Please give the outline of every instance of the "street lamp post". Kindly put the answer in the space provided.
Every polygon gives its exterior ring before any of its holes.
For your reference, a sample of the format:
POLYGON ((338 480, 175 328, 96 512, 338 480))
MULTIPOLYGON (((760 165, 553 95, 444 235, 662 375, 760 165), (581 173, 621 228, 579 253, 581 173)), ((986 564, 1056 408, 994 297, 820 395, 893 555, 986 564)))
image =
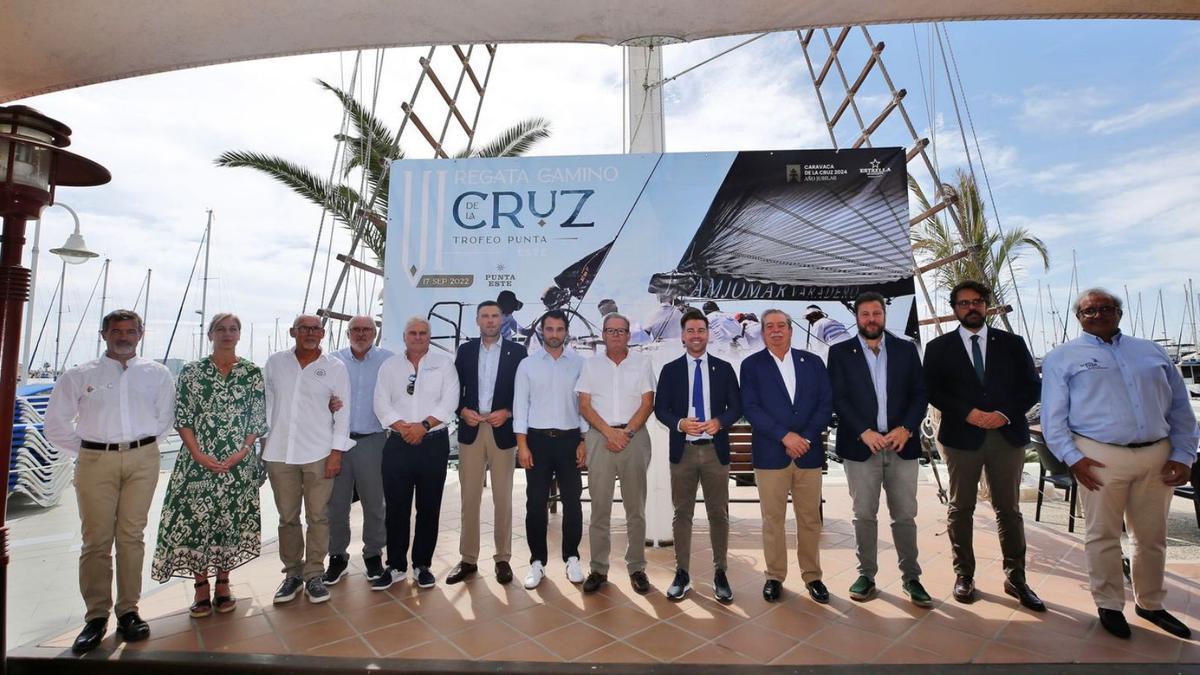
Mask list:
MULTIPOLYGON (((47 206, 59 206, 66 210, 73 218, 74 228, 63 245, 49 251, 62 259, 62 268, 59 285, 60 290, 58 320, 58 330, 56 334, 54 369, 58 370, 58 352, 61 327, 63 301, 65 294, 65 276, 67 264, 77 265, 99 256, 87 248, 80 232, 80 221, 74 209, 61 201, 47 206)), ((32 250, 28 305, 26 316, 26 324, 32 326, 38 267, 38 245, 42 220, 40 215, 35 225, 34 246, 32 250)), ((26 330, 23 349, 24 359, 24 366, 18 376, 20 381, 24 381, 31 371, 33 355, 31 351, 32 330, 26 330)), ((101 314, 103 317, 103 296, 101 314)), ((105 271, 107 275, 107 261, 105 271)))
MULTIPOLYGON (((112 180, 109 171, 95 162, 65 150, 69 144, 71 131, 67 126, 25 106, 0 107, 0 213, 3 217, 2 240, 0 244, 0 415, 5 415, 5 423, 0 424, 0 466, 4 472, 7 494, 7 478, 11 464, 12 438, 22 320, 21 312, 29 291, 30 271, 21 265, 27 220, 39 219, 42 208, 53 203, 56 186, 99 186, 112 180)), ((0 499, 0 673, 6 672, 6 641, 8 540, 5 522, 6 499, 0 499)))

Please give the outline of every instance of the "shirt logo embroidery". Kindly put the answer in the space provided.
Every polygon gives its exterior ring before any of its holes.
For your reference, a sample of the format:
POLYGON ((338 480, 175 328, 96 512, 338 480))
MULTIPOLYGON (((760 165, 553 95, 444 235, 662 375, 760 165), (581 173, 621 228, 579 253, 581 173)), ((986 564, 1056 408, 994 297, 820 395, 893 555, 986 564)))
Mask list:
POLYGON ((1083 370, 1099 370, 1106 369, 1105 365, 1100 364, 1098 360, 1094 357, 1090 360, 1082 363, 1080 366, 1083 370))
POLYGON ((318 377, 323 377, 326 375, 326 371, 323 369, 319 369, 315 371, 315 373, 318 377))

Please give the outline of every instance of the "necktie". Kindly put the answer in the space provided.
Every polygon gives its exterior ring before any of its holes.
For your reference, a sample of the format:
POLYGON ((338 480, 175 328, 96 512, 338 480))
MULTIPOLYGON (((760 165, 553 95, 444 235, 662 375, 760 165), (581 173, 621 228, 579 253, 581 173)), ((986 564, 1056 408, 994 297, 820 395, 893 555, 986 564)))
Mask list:
POLYGON ((692 403, 695 410, 696 416, 699 421, 706 421, 706 410, 704 402, 703 390, 702 371, 701 364, 703 359, 695 359, 695 365, 694 382, 692 390, 692 403))
POLYGON ((975 371, 980 381, 983 382, 985 369, 983 354, 979 343, 980 335, 974 335, 970 338, 972 345, 972 358, 975 371))

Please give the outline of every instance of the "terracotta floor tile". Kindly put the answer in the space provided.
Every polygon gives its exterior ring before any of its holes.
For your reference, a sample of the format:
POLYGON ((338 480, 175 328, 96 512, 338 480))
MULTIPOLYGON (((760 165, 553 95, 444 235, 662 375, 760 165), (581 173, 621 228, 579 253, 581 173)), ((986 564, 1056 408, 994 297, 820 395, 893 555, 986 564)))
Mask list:
POLYGON ((305 652, 310 655, 351 658, 372 658, 378 655, 360 636, 355 636, 311 649, 305 652))
POLYGON ((218 648, 214 651, 221 652, 259 654, 284 654, 289 653, 289 649, 279 637, 273 633, 261 635, 231 643, 218 648))
POLYGON ((335 616, 291 630, 276 630, 276 634, 280 636, 293 651, 302 651, 334 642, 356 635, 356 631, 342 617, 335 616))
POLYGON ((133 651, 201 651, 202 649, 196 632, 188 631, 160 638, 131 643, 121 642, 122 649, 133 651))
POLYGON ((583 655, 598 649, 613 642, 615 638, 583 623, 575 623, 536 637, 538 643, 560 656, 565 660, 572 661, 583 655))
POLYGON ((575 590, 573 594, 559 595, 547 598, 546 601, 561 610, 579 618, 590 616, 623 604, 626 600, 619 595, 615 597, 601 593, 583 595, 581 591, 575 590))
POLYGON ((264 614, 278 632, 287 632, 320 621, 337 616, 337 612, 326 603, 318 605, 313 605, 306 602, 293 601, 287 605, 273 606, 264 609, 264 614))
POLYGON ((334 587, 330 588, 331 598, 328 604, 343 612, 375 606, 385 603, 394 602, 393 598, 386 592, 372 591, 365 583, 361 586, 356 583, 349 585, 356 580, 361 581, 361 577, 351 577, 344 580, 334 587))
POLYGON ((466 655, 445 639, 439 638, 408 649, 393 655, 393 658, 406 659, 450 659, 454 660, 467 659, 466 655))
POLYGON ((207 627, 202 627, 199 632, 202 643, 206 649, 213 649, 249 638, 274 632, 274 628, 264 615, 260 614, 246 618, 207 627))
POLYGON ((591 626, 617 637, 622 638, 645 629, 659 622, 655 618, 647 614, 640 609, 629 605, 623 605, 593 615, 587 618, 585 622, 591 626))
POLYGON ((743 654, 755 662, 764 664, 770 662, 798 644, 800 640, 754 624, 746 624, 727 633, 714 641, 715 644, 743 654))
POLYGON ((888 646, 888 642, 881 642, 878 636, 848 625, 835 623, 812 635, 804 644, 809 644, 830 652, 852 662, 866 663, 872 660, 888 646))
POLYGON ((592 652, 578 660, 590 663, 642 663, 653 662, 653 657, 623 642, 615 642, 592 652))
POLYGON ((500 621, 493 620, 481 622, 451 636, 448 639, 472 659, 479 659, 488 654, 525 639, 524 635, 500 621))
POLYGON ((842 656, 813 645, 804 643, 786 652, 775 660, 771 665, 844 665, 852 662, 842 656))
POLYGON ((940 664, 947 662, 942 655, 906 644, 901 641, 887 648, 873 661, 878 664, 940 664))
POLYGON ((753 619, 750 625, 763 627, 791 637, 797 641, 803 641, 809 638, 813 634, 829 625, 829 621, 805 612, 794 609, 786 604, 753 619))
POLYGON ((904 635, 900 642, 918 648, 938 654, 948 663, 967 663, 980 651, 987 641, 979 636, 949 628, 943 625, 923 621, 911 631, 904 635))
POLYGON ((742 654, 713 643, 707 643, 692 651, 685 654, 676 659, 673 663, 684 663, 702 665, 724 664, 733 665, 741 665, 746 663, 746 657, 742 654))
POLYGON ((574 622, 574 618, 551 605, 545 604, 538 604, 531 607, 505 615, 501 617, 504 622, 531 637, 536 637, 557 629, 574 622))
POLYGON ((382 656, 388 656, 440 637, 437 632, 418 619, 414 618, 401 623, 384 627, 364 634, 363 638, 382 656))
POLYGON ((1046 657, 1031 651, 997 642, 989 642, 974 658, 973 663, 1017 663, 1044 662, 1046 657))
POLYGON ((697 635, 710 639, 717 637, 744 624, 747 619, 735 615, 718 606, 716 602, 698 603, 689 607, 686 600, 681 605, 681 612, 675 616, 669 619, 670 623, 697 635))
MULTIPOLYGON (((190 617, 186 611, 171 614, 151 620, 147 619, 150 625, 152 637, 158 638, 204 627, 201 622, 190 617)), ((72 641, 75 636, 71 635, 72 641)))
POLYGON ((640 650, 653 656, 661 661, 671 661, 703 644, 706 640, 664 621, 655 625, 643 631, 626 638, 626 642, 640 650))
POLYGON ((360 633, 366 633, 382 627, 402 622, 412 618, 413 614, 400 603, 390 602, 385 604, 381 604, 342 612, 342 617, 347 621, 360 633))
POLYGON ((495 652, 490 653, 486 657, 488 661, 544 662, 556 663, 560 662, 560 657, 531 640, 526 640, 509 645, 495 652))
POLYGON ((1043 656, 1042 660, 1050 662, 1071 662, 1084 644, 1078 641, 1065 639, 1061 634, 1047 630, 1036 622, 1020 622, 1014 621, 1008 623, 995 637, 996 642, 1034 652, 1043 656))

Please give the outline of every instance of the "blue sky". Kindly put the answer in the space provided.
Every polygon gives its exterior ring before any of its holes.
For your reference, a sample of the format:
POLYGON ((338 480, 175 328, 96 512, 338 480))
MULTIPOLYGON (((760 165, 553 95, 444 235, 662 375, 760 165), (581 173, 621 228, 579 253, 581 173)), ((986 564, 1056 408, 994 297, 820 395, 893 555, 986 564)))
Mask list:
MULTIPOLYGON (((1200 26, 1186 22, 1046 22, 947 23, 1003 226, 1025 226, 1049 244, 1053 268, 1045 274, 1029 265, 1018 273, 1028 312, 1033 313, 1037 280, 1052 286, 1059 308, 1066 303, 1072 248, 1077 252, 1082 285, 1106 285, 1144 295, 1148 325, 1152 298, 1163 288, 1171 336, 1179 335, 1184 285, 1200 249, 1200 96, 1192 87, 1200 78, 1200 26)), ((346 82, 354 54, 325 54, 182 71, 77 89, 23 101, 73 126, 76 150, 112 168, 115 182, 105 188, 61 191, 60 199, 79 210, 90 246, 113 259, 109 306, 131 303, 148 266, 155 269, 149 345, 161 355, 175 315, 208 208, 216 211, 209 311, 234 310, 255 326, 254 358, 263 360, 276 316, 285 324, 300 309, 321 212, 267 179, 246 170, 217 169, 211 162, 224 149, 252 149, 282 155, 327 174, 341 111, 332 97, 311 84, 314 77, 346 82)), ((668 151, 829 147, 796 35, 786 32, 757 41, 665 85, 668 151)), ((550 118, 555 133, 537 155, 621 152, 621 49, 578 45, 502 46, 481 120, 481 136, 488 137, 510 121, 535 114, 550 118)), ((920 54, 930 84, 927 25, 871 27, 897 86, 907 88, 909 112, 923 135, 930 126, 917 59, 920 54)), ((390 50, 383 65, 378 112, 395 124, 417 73, 418 50, 390 50)), ((966 162, 940 61, 933 86, 940 165, 945 175, 966 162)), ((34 323, 44 318, 58 265, 46 252, 65 238, 70 220, 60 208, 46 212, 34 323)), ((69 271, 64 333, 73 332, 99 268, 93 262, 69 271)), ((664 59, 669 76, 745 38, 729 38, 667 48, 664 59)), ((183 343, 194 330, 198 298, 191 296, 184 310, 183 343)), ((877 145, 909 143, 899 128, 888 126, 877 145)), ((861 36, 851 36, 846 62, 862 63, 861 36)), ((321 244, 312 296, 319 296, 326 249, 321 244)), ((90 357, 94 343, 84 338, 71 360, 90 357)), ((883 99, 864 91, 862 108, 876 110, 883 99)), ((359 284, 353 302, 370 303, 370 287, 359 284)), ((411 149, 422 147, 415 135, 404 140, 411 149)), ((364 55, 369 78, 375 55, 364 55)), ((345 247, 340 232, 333 248, 345 247)))

